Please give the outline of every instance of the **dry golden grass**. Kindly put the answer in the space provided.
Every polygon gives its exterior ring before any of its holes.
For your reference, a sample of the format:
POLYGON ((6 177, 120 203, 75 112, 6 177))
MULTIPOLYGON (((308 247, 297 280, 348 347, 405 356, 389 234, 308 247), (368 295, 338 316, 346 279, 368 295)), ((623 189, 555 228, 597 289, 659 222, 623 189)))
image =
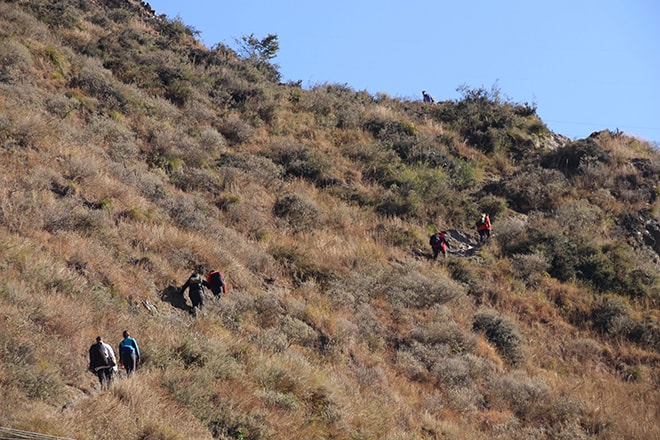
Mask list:
MULTIPOLYGON (((645 143, 611 133, 600 133, 597 147, 612 154, 612 163, 589 162, 570 180, 551 167, 543 175, 563 193, 545 192, 534 164, 512 160, 504 148, 492 155, 465 141, 458 121, 441 120, 422 107, 383 96, 375 99, 329 83, 307 90, 270 81, 251 64, 205 52, 179 22, 148 21, 105 5, 84 10, 68 5, 77 25, 46 26, 51 9, 30 7, 34 2, 0 3, 0 55, 9 61, 0 73, 0 357, 0 425, 74 438, 197 439, 568 439, 658 439, 657 346, 649 329, 647 345, 594 330, 591 315, 601 296, 586 280, 561 281, 547 274, 560 252, 548 246, 570 234, 599 249, 620 238, 619 215, 657 216, 657 201, 650 205, 658 154, 645 143), (454 230, 474 240, 472 215, 477 212, 484 175, 492 186, 520 170, 522 184, 539 187, 518 195, 538 212, 517 213, 509 194, 499 194, 503 207, 495 221, 495 235, 486 246, 432 264, 428 260, 428 225, 454 230), (88 349, 98 334, 116 349, 125 328, 138 340, 143 356, 135 377, 119 377, 108 391, 100 391, 96 377, 87 371, 88 349), (221 301, 208 298, 205 310, 194 319, 174 292, 197 266, 224 271, 229 291, 221 301), (450 161, 447 171, 427 174, 447 181, 440 195, 424 195, 428 183, 415 174, 425 164, 406 164, 399 156, 421 144, 450 161), (466 189, 452 187, 461 160, 472 169, 466 189), (387 197, 415 208, 396 216, 381 205, 387 197), (178 100, 165 97, 174 90, 158 76, 172 75, 183 86, 178 100), (127 40, 120 60, 111 52, 119 35, 127 40), (425 208, 423 203, 448 205, 450 216, 425 208), (392 140, 368 131, 380 125, 392 132, 392 140), (633 159, 649 160, 646 174, 630 164, 633 159), (492 334, 474 327, 495 323, 492 334)), ((625 299, 627 324, 657 325, 656 295, 625 299)), ((624 261, 652 275, 658 263, 641 260, 643 241, 616 253, 624 261)), ((517 126, 514 137, 527 139, 517 126)))

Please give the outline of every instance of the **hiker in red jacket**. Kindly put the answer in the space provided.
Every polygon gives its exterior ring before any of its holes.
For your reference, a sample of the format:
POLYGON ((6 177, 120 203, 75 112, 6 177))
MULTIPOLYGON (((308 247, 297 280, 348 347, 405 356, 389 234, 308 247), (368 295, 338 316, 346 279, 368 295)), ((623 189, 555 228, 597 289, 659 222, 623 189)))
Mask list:
POLYGON ((480 242, 483 243, 491 236, 491 230, 492 228, 490 219, 487 213, 483 213, 481 217, 477 223, 477 230, 479 234, 480 238, 480 242))
POLYGON ((445 258, 447 255, 447 251, 448 243, 446 237, 446 231, 435 231, 437 232, 430 237, 430 243, 433 253, 433 260, 436 260, 441 250, 445 258))

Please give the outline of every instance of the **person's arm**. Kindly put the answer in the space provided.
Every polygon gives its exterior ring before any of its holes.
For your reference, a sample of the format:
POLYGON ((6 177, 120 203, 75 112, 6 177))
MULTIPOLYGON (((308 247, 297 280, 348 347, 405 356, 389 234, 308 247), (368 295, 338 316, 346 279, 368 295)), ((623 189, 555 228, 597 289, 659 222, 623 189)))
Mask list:
POLYGON ((184 285, 179 289, 179 291, 182 295, 185 292, 186 288, 190 287, 189 286, 190 279, 188 279, 184 285))

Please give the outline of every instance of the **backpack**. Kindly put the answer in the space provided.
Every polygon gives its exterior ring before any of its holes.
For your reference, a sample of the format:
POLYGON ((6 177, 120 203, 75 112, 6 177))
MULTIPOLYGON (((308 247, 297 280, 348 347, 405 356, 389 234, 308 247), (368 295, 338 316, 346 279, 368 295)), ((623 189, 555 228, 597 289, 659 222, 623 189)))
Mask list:
POLYGON ((486 218, 482 217, 478 219, 475 225, 476 226, 478 227, 481 226, 485 224, 485 219, 486 218))
POLYGON ((207 281, 212 291, 216 292, 220 290, 222 286, 225 282, 224 277, 222 273, 218 271, 211 271, 208 275, 207 281))
POLYGON ((98 352, 99 359, 102 363, 102 365, 107 366, 114 366, 115 364, 112 359, 105 347, 100 343, 96 343, 96 349, 98 352))
POLYGON ((436 246, 440 241, 440 239, 439 234, 433 234, 432 236, 431 234, 430 240, 429 242, 431 246, 436 246))
POLYGON ((131 344, 121 342, 123 343, 120 343, 120 355, 123 356, 131 356, 134 352, 135 354, 135 349, 131 344))

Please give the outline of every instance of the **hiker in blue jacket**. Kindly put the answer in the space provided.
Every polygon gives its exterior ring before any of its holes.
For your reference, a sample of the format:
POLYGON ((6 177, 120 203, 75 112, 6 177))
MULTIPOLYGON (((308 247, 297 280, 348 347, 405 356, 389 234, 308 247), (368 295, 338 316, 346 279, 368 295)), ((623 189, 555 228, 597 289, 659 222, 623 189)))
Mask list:
POLYGON ((124 330, 123 333, 123 339, 119 344, 120 361, 126 372, 127 376, 131 376, 135 371, 140 360, 140 351, 136 340, 129 335, 128 331, 124 330))
POLYGON ((430 95, 424 90, 423 92, 422 90, 423 98, 423 102, 430 103, 434 103, 434 100, 432 96, 430 95))

